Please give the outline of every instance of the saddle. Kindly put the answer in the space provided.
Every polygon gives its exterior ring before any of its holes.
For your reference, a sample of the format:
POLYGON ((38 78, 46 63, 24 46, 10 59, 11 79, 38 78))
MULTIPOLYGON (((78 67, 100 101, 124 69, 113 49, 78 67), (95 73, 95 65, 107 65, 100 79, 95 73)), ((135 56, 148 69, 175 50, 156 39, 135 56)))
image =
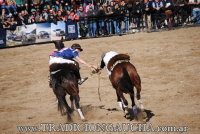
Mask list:
POLYGON ((49 78, 49 85, 52 89, 53 86, 55 89, 55 85, 58 81, 58 83, 62 83, 62 82, 66 76, 66 74, 71 73, 73 73, 77 78, 78 80, 80 77, 79 68, 80 67, 76 65, 71 63, 54 63, 50 65, 49 68, 50 75, 49 78))
POLYGON ((119 63, 125 62, 129 62, 130 58, 130 56, 125 54, 119 54, 111 58, 109 62, 108 61, 107 69, 110 71, 112 71, 115 66, 119 63))

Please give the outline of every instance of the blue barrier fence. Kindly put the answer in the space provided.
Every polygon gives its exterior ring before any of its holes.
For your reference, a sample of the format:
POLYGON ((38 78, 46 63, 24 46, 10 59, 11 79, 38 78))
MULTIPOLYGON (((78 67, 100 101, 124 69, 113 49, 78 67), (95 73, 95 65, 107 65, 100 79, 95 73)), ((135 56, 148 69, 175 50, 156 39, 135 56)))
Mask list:
POLYGON ((0 29, 0 48, 2 48, 6 47, 6 30, 4 29, 0 29))
POLYGON ((17 26, 16 30, 10 30, 0 29, 0 48, 17 46, 20 45, 34 44, 36 43, 49 42, 55 40, 60 40, 62 36, 65 39, 74 39, 78 38, 78 36, 77 23, 74 21, 68 21, 66 22, 62 21, 58 21, 57 24, 51 23, 42 23, 32 24, 24 26, 17 26))

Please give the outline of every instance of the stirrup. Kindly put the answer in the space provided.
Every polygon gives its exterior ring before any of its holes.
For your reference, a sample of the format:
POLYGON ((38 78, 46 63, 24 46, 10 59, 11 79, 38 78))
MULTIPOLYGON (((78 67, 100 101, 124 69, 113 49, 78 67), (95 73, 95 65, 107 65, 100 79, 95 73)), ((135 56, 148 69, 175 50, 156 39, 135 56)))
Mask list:
POLYGON ((78 80, 78 84, 80 85, 88 79, 88 77, 84 77, 86 78, 82 78, 78 80))

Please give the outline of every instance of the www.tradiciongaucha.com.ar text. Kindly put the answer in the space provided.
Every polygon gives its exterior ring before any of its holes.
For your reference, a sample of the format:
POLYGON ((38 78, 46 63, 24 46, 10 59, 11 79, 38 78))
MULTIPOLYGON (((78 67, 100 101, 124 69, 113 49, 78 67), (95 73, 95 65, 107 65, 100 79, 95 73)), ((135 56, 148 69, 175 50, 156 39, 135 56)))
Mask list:
POLYGON ((42 123, 38 126, 17 126, 18 131, 21 132, 187 132, 188 128, 187 126, 153 126, 150 122, 149 124, 133 123, 91 123, 78 123, 62 124, 46 123, 42 123))

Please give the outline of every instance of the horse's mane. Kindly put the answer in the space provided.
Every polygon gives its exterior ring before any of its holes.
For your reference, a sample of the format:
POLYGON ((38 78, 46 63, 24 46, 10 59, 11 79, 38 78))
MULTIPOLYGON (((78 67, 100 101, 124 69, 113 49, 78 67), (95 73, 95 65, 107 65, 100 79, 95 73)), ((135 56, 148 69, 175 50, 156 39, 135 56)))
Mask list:
POLYGON ((107 66, 108 70, 112 70, 111 69, 113 66, 115 62, 122 60, 128 60, 129 61, 130 60, 130 56, 125 54, 119 54, 115 56, 110 59, 110 61, 109 61, 107 66))

